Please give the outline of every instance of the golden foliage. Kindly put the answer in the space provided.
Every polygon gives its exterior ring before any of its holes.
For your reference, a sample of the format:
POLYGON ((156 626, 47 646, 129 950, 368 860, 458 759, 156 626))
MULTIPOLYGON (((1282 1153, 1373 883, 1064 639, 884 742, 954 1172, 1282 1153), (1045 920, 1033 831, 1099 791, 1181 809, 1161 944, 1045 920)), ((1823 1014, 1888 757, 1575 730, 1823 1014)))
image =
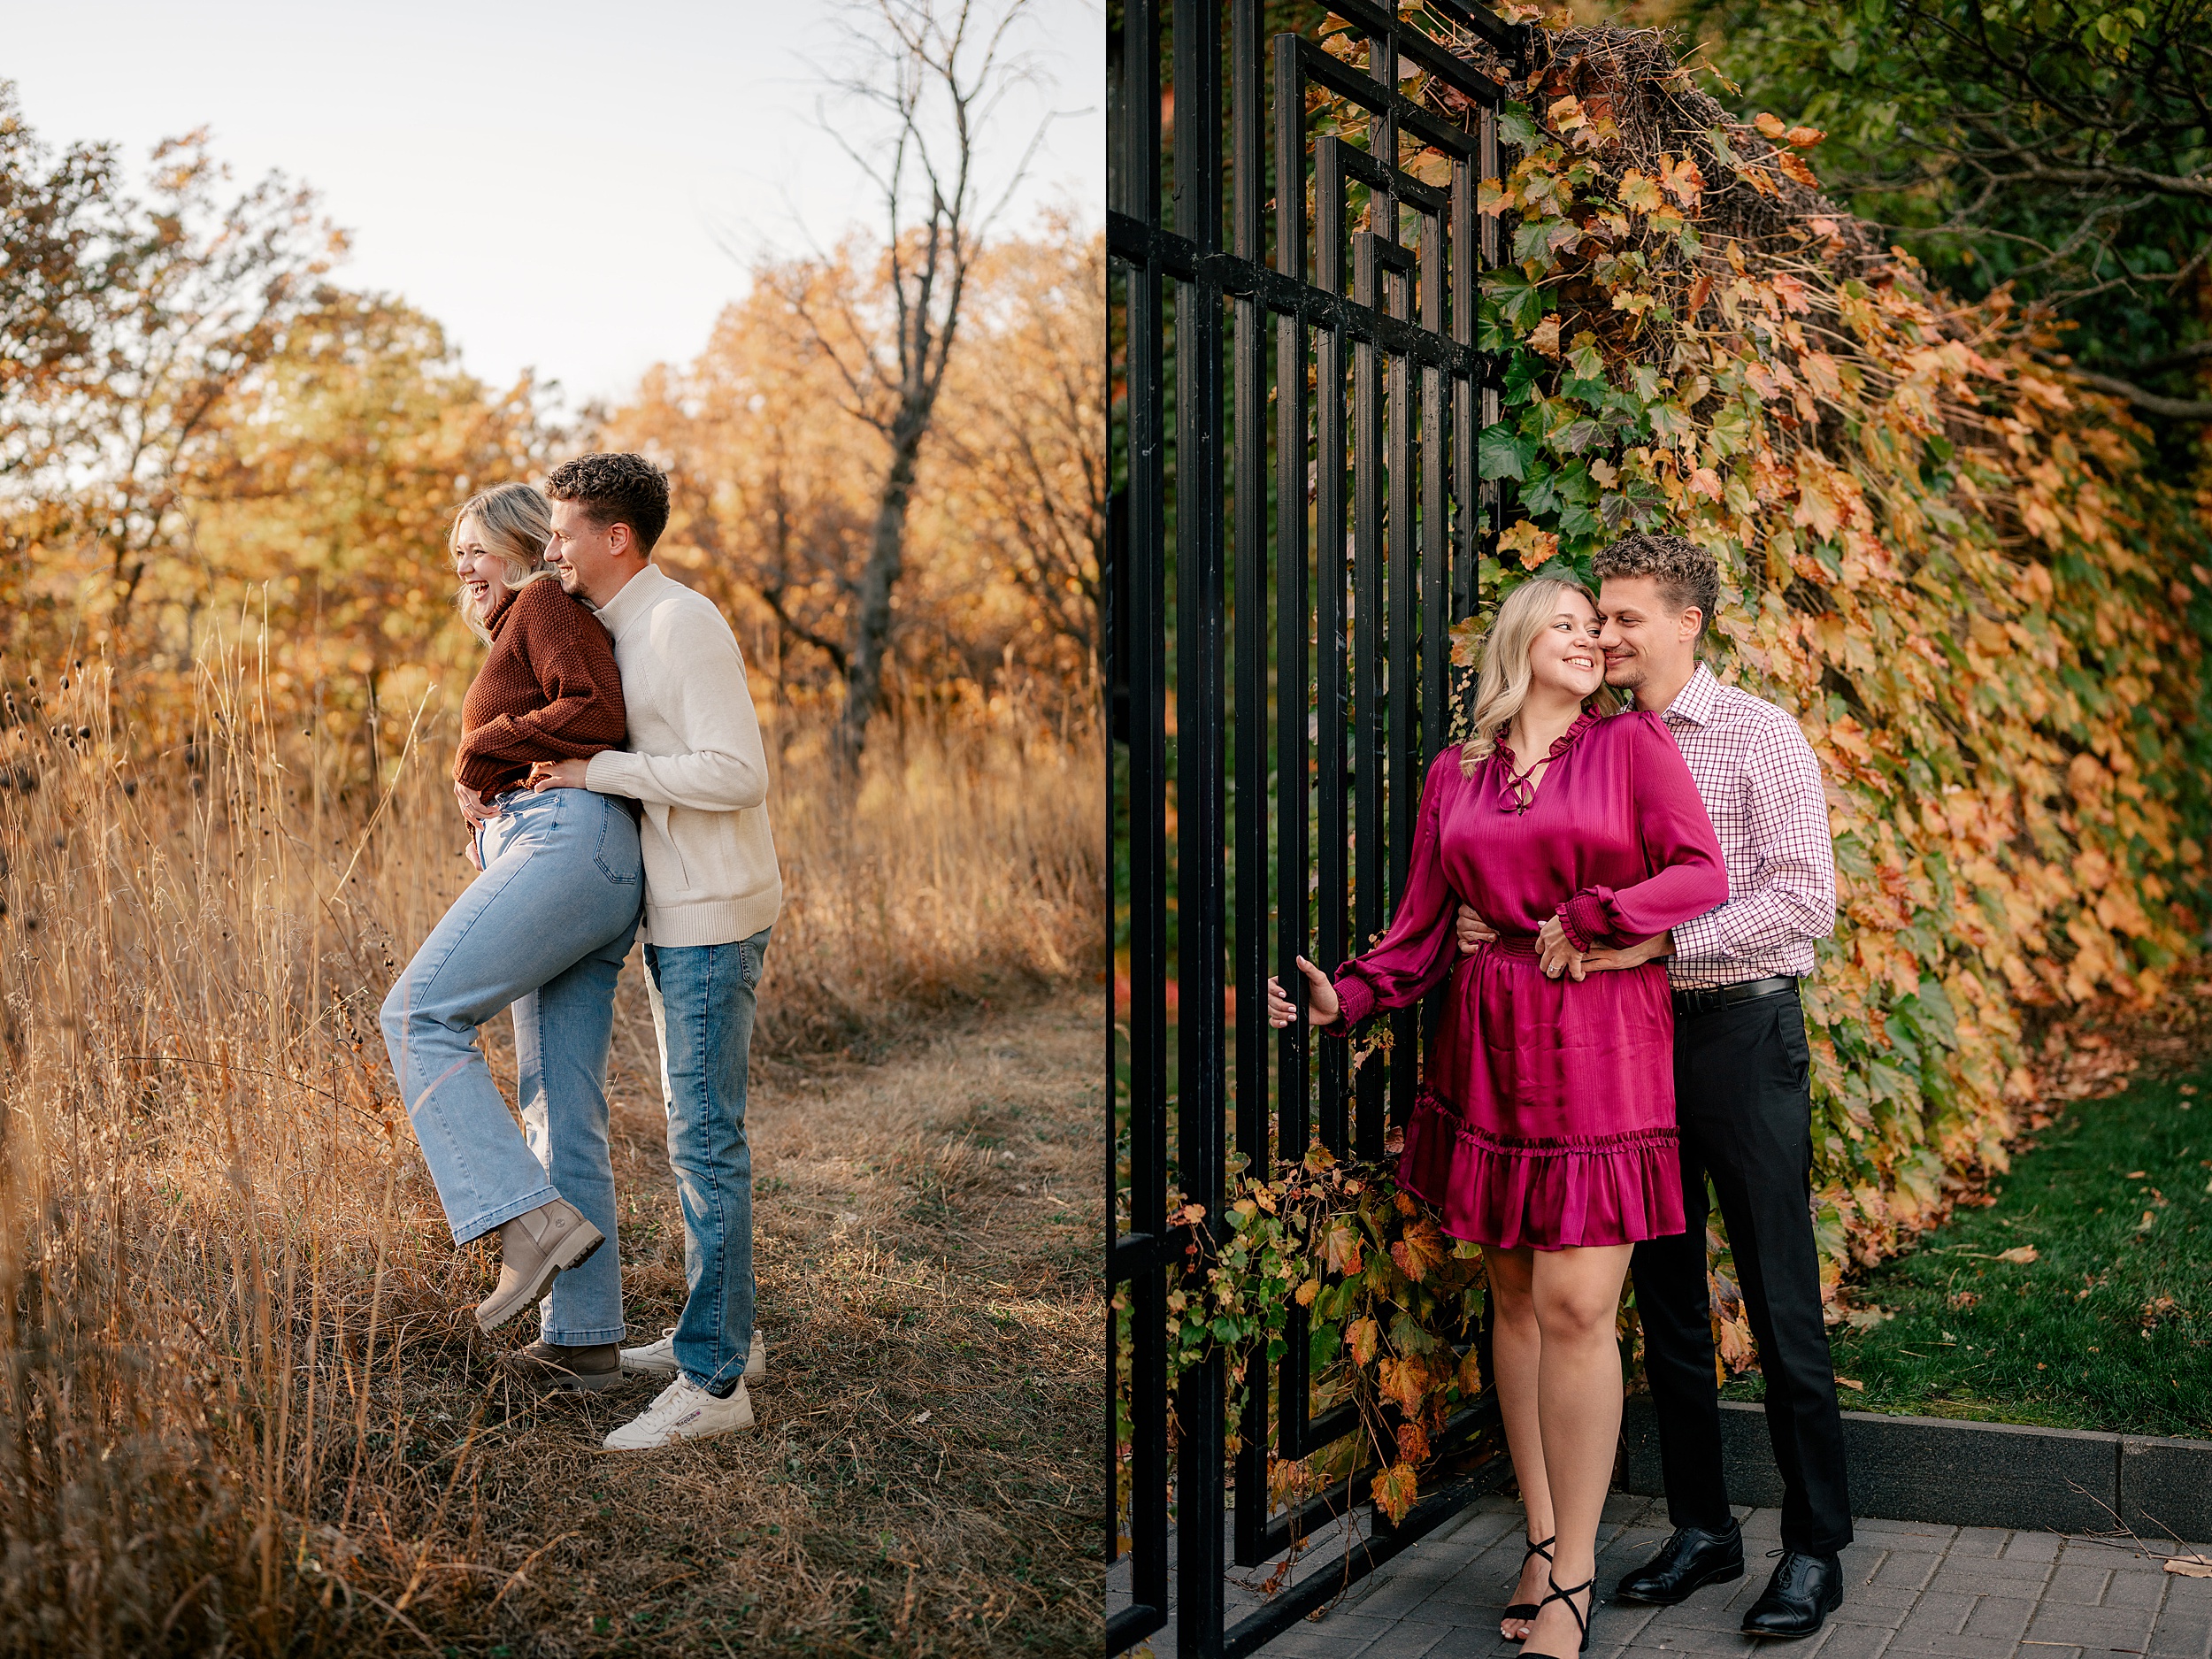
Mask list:
MULTIPOLYGON (((348 805, 333 787, 345 757, 275 719, 269 640, 200 663, 173 749, 146 764, 102 667, 27 675, 0 740, 0 1653, 386 1651, 396 1621, 487 1642, 587 1604, 528 1571, 559 1540, 536 1525, 518 1542, 499 1518, 518 1502, 515 1448, 460 1327, 483 1284, 480 1252, 456 1251, 384 1063, 376 1009, 398 965, 471 875, 445 774, 450 728, 428 713, 384 794, 348 805)), ((814 731, 780 746, 787 901, 768 961, 759 1044, 772 1054, 847 1045, 867 1052, 935 1016, 1099 970, 1101 770, 1090 732, 1056 734, 1028 709, 1002 701, 872 745, 850 798, 814 731)), ((856 1304, 837 1340, 872 1325, 888 1270, 873 1240, 828 1273, 856 1304)), ((624 1038, 634 1087, 655 1076, 649 1022, 633 1018, 624 1038)), ((751 1617, 824 1628, 823 1587, 751 1617)), ((923 1147, 840 1149, 839 1202, 856 1155, 923 1163, 923 1147)), ((756 1514, 804 1514, 804 1497, 781 1509, 785 1450, 756 1514)), ((681 1297, 680 1262, 659 1271, 662 1291, 681 1297)))
MULTIPOLYGON (((1832 1282, 1847 1255, 1870 1262, 1944 1212, 1964 1170, 1999 1168, 2032 1090, 2021 1037, 2027 1011, 2108 994, 2154 996, 2170 964, 2197 950, 2201 679, 2204 533, 2120 405, 2084 388, 2001 303, 1962 309, 1928 288, 1916 267, 1802 188, 1792 151, 1819 134, 1724 124, 1652 50, 1568 33, 1530 106, 1603 101, 1615 137, 1595 144, 1519 109, 1509 116, 1522 158, 1485 201, 1509 227, 1516 262, 1485 286, 1484 343, 1509 355, 1506 417, 1482 437, 1485 476, 1511 479, 1534 526, 1511 541, 1524 563, 1552 536, 1570 565, 1626 526, 1683 533, 1717 554, 1724 577, 1717 667, 1798 716, 1826 770, 1844 914, 1805 996, 1812 1037, 1821 1235, 1832 1282)), ((1488 593, 1509 590, 1517 573, 1494 566, 1488 593)))
MULTIPOLYGON (((910 517, 893 650, 896 682, 909 698, 988 684, 1008 664, 1081 681, 1096 648, 1098 559, 1104 535, 1103 240, 1048 219, 1036 238, 994 246, 972 273, 957 348, 922 460, 910 517)), ((607 445, 641 448, 670 465, 677 501, 663 556, 740 619, 741 636, 763 641, 755 665, 803 705, 839 690, 852 645, 853 608, 889 447, 841 365, 860 357, 884 326, 887 269, 867 249, 848 243, 827 257, 760 266, 746 296, 726 309, 705 350, 687 368, 657 367, 600 434, 607 445)))

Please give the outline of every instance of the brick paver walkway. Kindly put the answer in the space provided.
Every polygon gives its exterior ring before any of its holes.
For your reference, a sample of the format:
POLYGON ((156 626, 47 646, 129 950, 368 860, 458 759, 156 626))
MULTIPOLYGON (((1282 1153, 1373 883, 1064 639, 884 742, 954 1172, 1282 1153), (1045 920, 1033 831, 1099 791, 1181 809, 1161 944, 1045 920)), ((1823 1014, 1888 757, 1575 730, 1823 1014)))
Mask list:
MULTIPOLYGON (((2212 1580, 2165 1573, 2161 1560, 2126 1545, 2055 1534, 1873 1520, 1855 1523, 1856 1540, 1845 1555, 1846 1603, 1816 1639, 1769 1646, 1743 1637, 1737 1627, 1772 1570, 1764 1552, 1778 1548, 1778 1510, 1740 1509, 1747 1545, 1747 1574, 1738 1584, 1712 1586, 1666 1610, 1608 1602, 1602 1594, 1663 1540, 1669 1531, 1662 1501, 1616 1495, 1600 1534, 1599 1583, 1590 1659, 1770 1655, 1771 1659, 1888 1659, 1928 1654, 1955 1659, 2106 1659, 2113 1654, 2157 1659, 2212 1659, 2212 1580)), ((1482 1501, 1360 1584, 1332 1611, 1286 1632, 1262 1651, 1272 1659, 1474 1659, 1519 1653, 1496 1636, 1497 1618, 1521 1560, 1518 1507, 1503 1499, 1482 1501)))

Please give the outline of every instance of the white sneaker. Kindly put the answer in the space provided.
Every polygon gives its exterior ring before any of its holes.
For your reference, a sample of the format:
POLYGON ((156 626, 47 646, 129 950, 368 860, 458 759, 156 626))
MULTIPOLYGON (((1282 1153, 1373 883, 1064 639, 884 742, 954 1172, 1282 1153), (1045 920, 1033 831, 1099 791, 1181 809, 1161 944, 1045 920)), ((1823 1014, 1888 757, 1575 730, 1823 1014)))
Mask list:
MULTIPOLYGON (((676 1327, 666 1327, 660 1340, 644 1346, 620 1350, 620 1369, 626 1372, 656 1372, 672 1375, 680 1370, 674 1354, 672 1340, 676 1327)), ((755 1331, 742 1379, 749 1385, 764 1380, 766 1371, 764 1343, 759 1330, 755 1331)))
POLYGON ((745 1430, 754 1425, 754 1416, 743 1381, 727 1399, 718 1399, 680 1374, 638 1418, 609 1432, 603 1444, 609 1450, 649 1449, 685 1440, 745 1430))

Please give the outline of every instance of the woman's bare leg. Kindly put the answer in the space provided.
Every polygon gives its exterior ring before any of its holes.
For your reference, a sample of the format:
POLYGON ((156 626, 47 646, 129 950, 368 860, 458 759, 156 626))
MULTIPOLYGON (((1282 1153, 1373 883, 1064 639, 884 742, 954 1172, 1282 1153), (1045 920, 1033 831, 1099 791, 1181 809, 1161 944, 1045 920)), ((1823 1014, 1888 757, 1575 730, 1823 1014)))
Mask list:
MULTIPOLYGON (((1618 1245, 1534 1253, 1531 1294, 1541 1341, 1538 1386, 1539 1427, 1557 1535, 1552 1577, 1562 1589, 1580 1586, 1594 1577, 1594 1540, 1614 1466, 1624 1391, 1615 1330, 1620 1294, 1633 1247, 1618 1245)), ((1562 1601, 1544 1606, 1526 1641, 1529 1653, 1568 1657, 1578 1653, 1581 1628, 1562 1601)), ((1575 1609, 1587 1619, 1594 1591, 1573 1597, 1575 1609)))
MULTIPOLYGON (((1538 1402, 1540 1337, 1532 1295, 1532 1274, 1535 1252, 1525 1247, 1515 1249, 1484 1247, 1493 1312, 1492 1370, 1516 1480, 1524 1499, 1527 1540, 1539 1543, 1554 1536, 1554 1518, 1539 1424, 1538 1402)), ((1510 1602, 1533 1604, 1546 1594, 1547 1560, 1539 1555, 1525 1561, 1510 1602)), ((1501 1620, 1501 1633, 1511 1640, 1525 1639, 1530 1627, 1526 1620, 1501 1620)))

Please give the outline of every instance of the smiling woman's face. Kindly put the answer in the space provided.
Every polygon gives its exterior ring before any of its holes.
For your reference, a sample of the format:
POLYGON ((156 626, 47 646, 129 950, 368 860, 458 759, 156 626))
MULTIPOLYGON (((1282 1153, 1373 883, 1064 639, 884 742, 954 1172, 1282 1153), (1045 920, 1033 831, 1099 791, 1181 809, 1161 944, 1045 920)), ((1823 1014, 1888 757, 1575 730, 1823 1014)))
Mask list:
POLYGON ((1604 679, 1604 657, 1596 641, 1601 625, 1596 610, 1580 594, 1568 593, 1531 646, 1530 659, 1532 684, 1586 698, 1598 690, 1604 679))
POLYGON ((473 518, 463 521, 457 531, 453 557, 456 570, 462 582, 466 599, 476 607, 480 614, 506 586, 504 562, 486 549, 480 526, 473 518))

